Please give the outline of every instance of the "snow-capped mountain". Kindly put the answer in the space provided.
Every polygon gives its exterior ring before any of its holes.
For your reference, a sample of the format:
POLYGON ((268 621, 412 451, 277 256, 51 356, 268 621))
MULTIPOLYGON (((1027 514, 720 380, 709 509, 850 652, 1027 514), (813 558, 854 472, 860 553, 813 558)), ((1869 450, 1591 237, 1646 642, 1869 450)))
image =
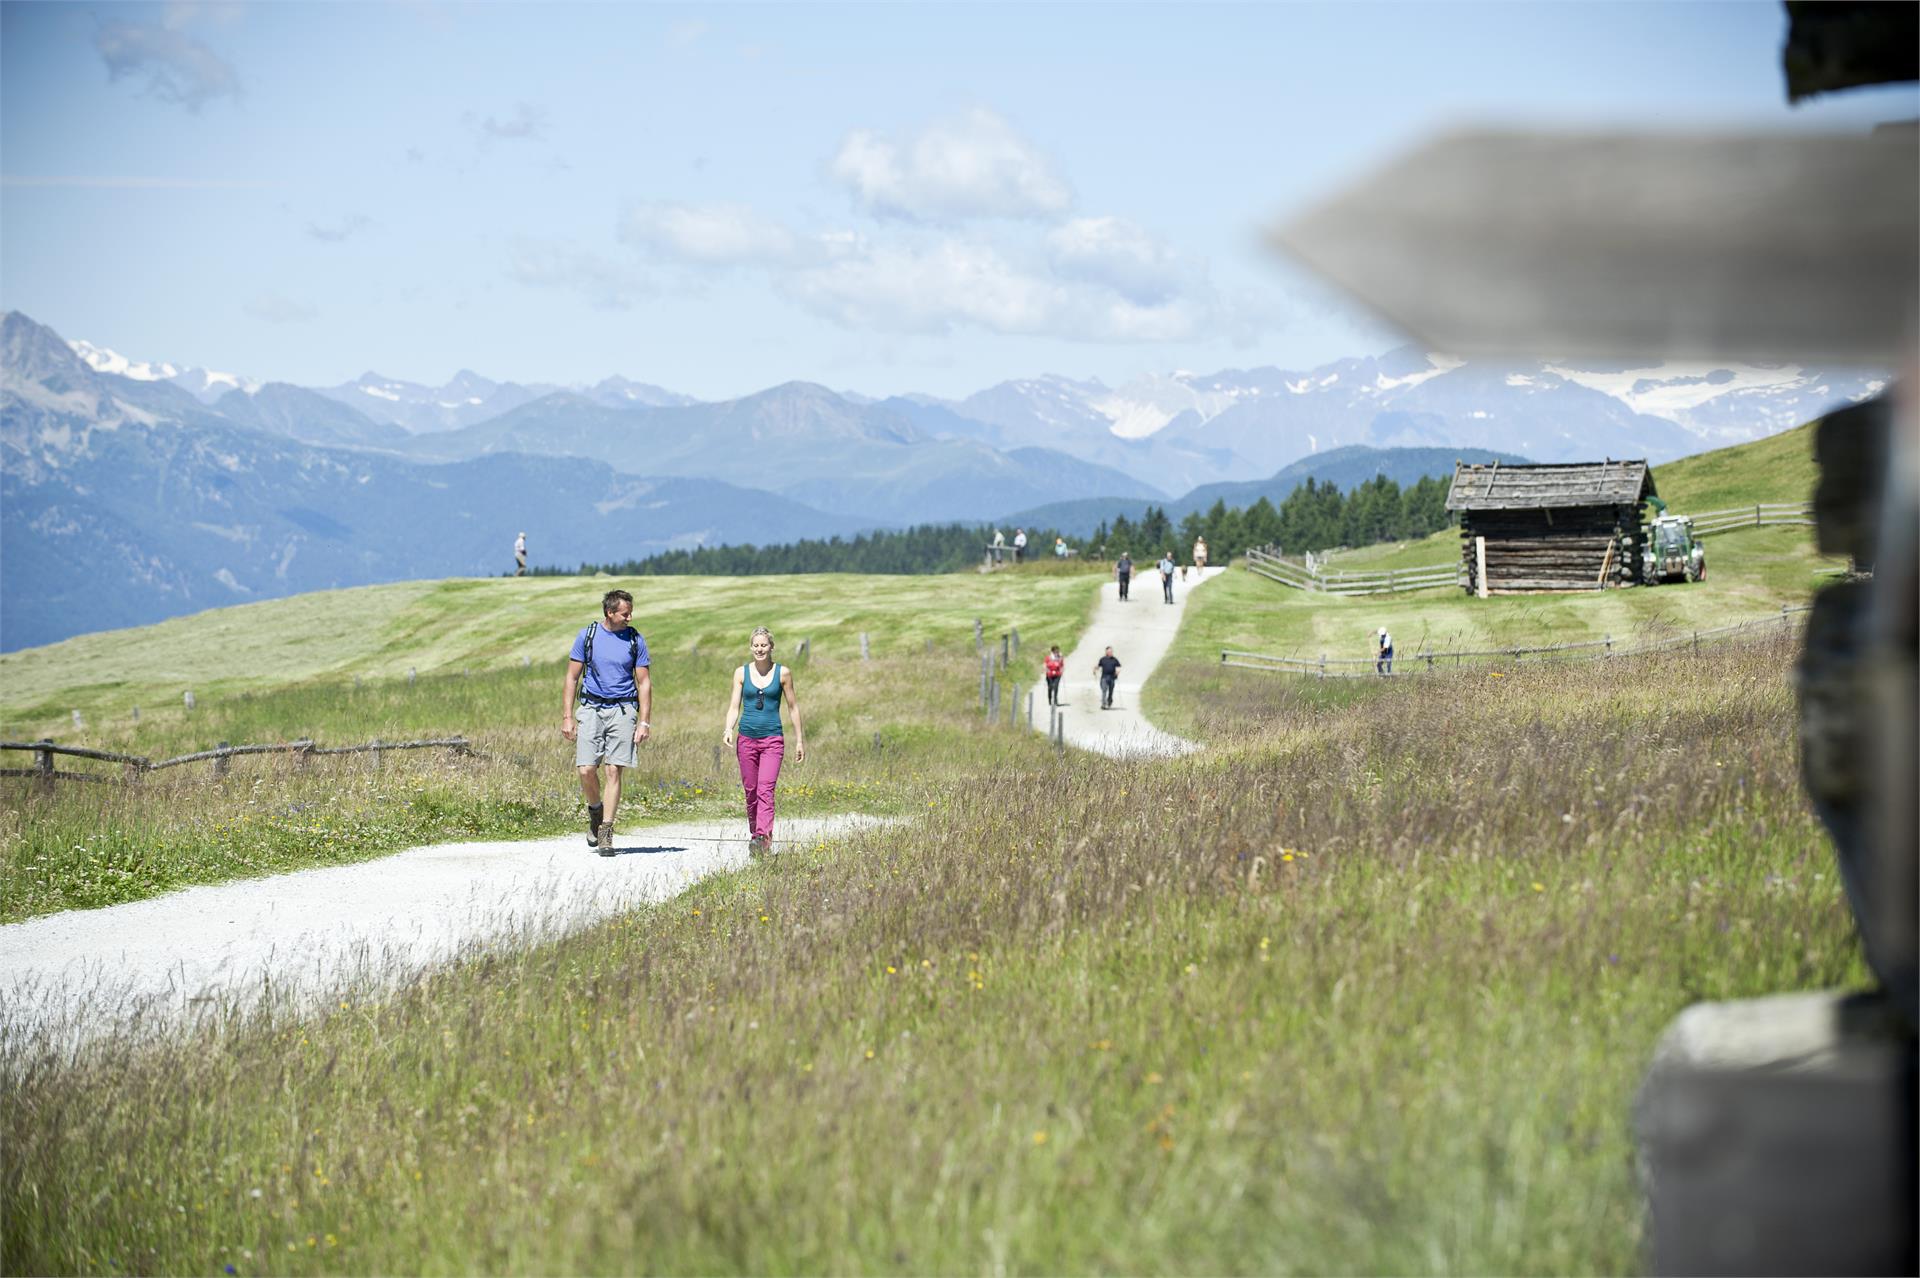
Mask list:
POLYGON ((169 363, 136 362, 108 348, 100 347, 82 338, 67 343, 79 358, 97 372, 107 373, 139 381, 164 381, 179 386, 205 403, 213 403, 228 392, 238 389, 250 394, 260 389, 261 382, 235 374, 214 371, 196 367, 182 367, 169 363))

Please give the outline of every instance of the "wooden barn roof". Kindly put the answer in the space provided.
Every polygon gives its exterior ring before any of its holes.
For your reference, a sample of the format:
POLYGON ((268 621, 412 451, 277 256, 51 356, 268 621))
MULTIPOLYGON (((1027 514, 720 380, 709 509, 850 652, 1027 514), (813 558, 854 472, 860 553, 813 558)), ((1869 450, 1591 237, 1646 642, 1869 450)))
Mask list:
POLYGON ((1655 492, 1649 464, 1643 460, 1564 464, 1469 464, 1458 462, 1446 505, 1448 511, 1555 508, 1583 506, 1637 505, 1655 492))

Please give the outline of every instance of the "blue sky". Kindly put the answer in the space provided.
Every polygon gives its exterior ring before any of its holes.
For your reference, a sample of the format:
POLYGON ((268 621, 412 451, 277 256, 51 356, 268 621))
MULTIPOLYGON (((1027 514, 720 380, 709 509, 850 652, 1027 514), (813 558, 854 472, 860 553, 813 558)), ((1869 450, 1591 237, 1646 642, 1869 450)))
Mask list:
POLYGON ((1260 229, 1442 128, 1460 124, 1852 128, 1916 113, 1911 86, 1785 106, 1778 67, 1784 12, 1769 4, 751 5, 0 4, 0 304, 125 355, 320 386, 370 370, 436 385, 464 366, 499 379, 583 383, 616 373, 711 399, 799 378, 872 393, 964 394, 1006 378, 1053 372, 1117 383, 1144 372, 1273 364, 1293 368, 1382 349, 1397 340, 1264 249, 1260 229))

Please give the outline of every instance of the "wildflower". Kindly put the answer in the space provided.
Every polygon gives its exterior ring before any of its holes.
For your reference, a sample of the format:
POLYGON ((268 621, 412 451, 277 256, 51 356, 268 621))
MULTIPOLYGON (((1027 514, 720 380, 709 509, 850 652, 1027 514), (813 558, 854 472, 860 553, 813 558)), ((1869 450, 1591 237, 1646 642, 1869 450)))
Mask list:
POLYGON ((891 975, 896 974, 896 968, 891 965, 887 965, 886 970, 887 974, 891 975))
POLYGON ((1035 1146, 1040 1146, 1046 1144, 1049 1138, 1048 1133, 1042 1130, 1036 1130, 1033 1134, 1032 1141, 1035 1146))
POLYGON ((1543 893, 1545 890, 1544 885, 1538 882, 1533 882, 1531 885, 1532 890, 1536 893, 1543 893))
POLYGON ((1157 1072, 1151 1072, 1146 1075, 1145 1082, 1149 1085, 1158 1085, 1164 1081, 1162 1075, 1157 1072))

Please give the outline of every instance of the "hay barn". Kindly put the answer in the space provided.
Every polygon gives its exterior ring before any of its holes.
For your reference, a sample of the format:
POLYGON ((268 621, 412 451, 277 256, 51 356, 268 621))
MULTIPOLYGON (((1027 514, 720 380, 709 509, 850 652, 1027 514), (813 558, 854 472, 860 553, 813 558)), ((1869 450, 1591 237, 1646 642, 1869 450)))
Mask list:
POLYGON ((1607 461, 1598 463, 1518 465, 1458 463, 1445 508, 1459 515, 1468 592, 1483 596, 1493 593, 1592 590, 1639 584, 1643 502, 1656 491, 1646 461, 1607 461))

